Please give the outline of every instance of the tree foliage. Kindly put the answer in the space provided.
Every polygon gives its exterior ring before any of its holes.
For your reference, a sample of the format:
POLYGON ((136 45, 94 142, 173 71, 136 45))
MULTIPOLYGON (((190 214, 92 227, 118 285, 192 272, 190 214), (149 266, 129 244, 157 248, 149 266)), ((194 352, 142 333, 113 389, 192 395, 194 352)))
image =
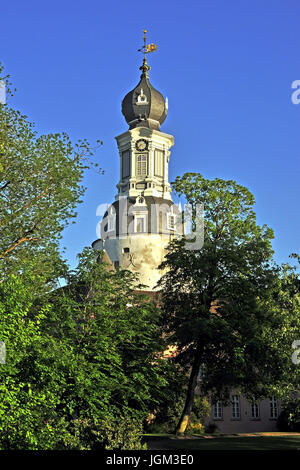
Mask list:
POLYGON ((200 251, 185 250, 185 240, 175 240, 171 245, 162 268, 169 268, 160 283, 163 293, 163 321, 168 341, 177 346, 178 352, 176 360, 189 369, 190 373, 186 403, 176 431, 183 432, 187 425, 191 411, 200 365, 205 372, 202 387, 203 392, 225 400, 233 387, 237 387, 249 396, 261 397, 282 385, 282 372, 286 366, 289 370, 291 362, 283 348, 288 343, 278 344, 284 338, 284 329, 288 329, 293 320, 299 332, 299 313, 292 309, 288 317, 273 300, 283 283, 280 279, 280 269, 273 261, 272 241, 273 233, 267 226, 259 227, 253 210, 254 198, 248 189, 232 181, 225 181, 220 179, 208 180, 199 174, 187 173, 172 184, 176 193, 184 196, 194 209, 196 204, 204 204, 204 244, 200 251))
MULTIPOLYGON (((77 270, 71 272, 60 256, 58 244, 63 229, 76 215, 76 208, 84 192, 81 182, 85 169, 91 166, 92 149, 86 140, 73 144, 65 133, 39 136, 33 126, 23 114, 6 104, 0 103, 0 340, 6 344, 6 363, 0 365, 0 449, 81 449, 118 448, 129 449, 141 447, 141 424, 150 411, 159 404, 166 391, 167 362, 162 362, 160 353, 163 348, 158 322, 159 310, 147 299, 133 292, 132 279, 129 273, 111 272, 100 259, 96 261, 94 251, 87 249, 82 253, 77 270), (57 279, 65 278, 65 287, 58 288, 57 279)), ((9 77, 4 77, 1 66, 0 77, 5 82, 10 96, 9 77)))
POLYGON ((64 449, 139 448, 141 437, 141 424, 152 410, 158 406, 166 393, 168 365, 157 353, 163 349, 157 308, 150 300, 133 292, 131 273, 109 272, 104 262, 95 261, 95 253, 88 249, 82 254, 77 271, 69 274, 68 285, 37 300, 27 297, 28 285, 24 286, 24 279, 14 277, 1 283, 1 333, 7 344, 8 354, 6 366, 1 368, 0 444, 2 449, 64 449), (10 328, 9 317, 15 321, 10 328))
MULTIPOLYGON (((81 200, 84 190, 81 184, 84 170, 92 164, 90 158, 93 152, 88 142, 83 140, 74 145, 66 133, 57 134, 38 135, 32 123, 19 111, 6 104, 0 103, 0 260, 2 273, 7 272, 16 272, 36 258, 36 264, 41 257, 40 266, 54 254, 62 231, 65 227, 76 214, 76 207, 81 200)), ((0 63, 0 78, 6 85, 9 97, 11 94, 8 76, 4 76, 3 68, 0 63)), ((47 261, 43 268, 47 268, 47 261)))

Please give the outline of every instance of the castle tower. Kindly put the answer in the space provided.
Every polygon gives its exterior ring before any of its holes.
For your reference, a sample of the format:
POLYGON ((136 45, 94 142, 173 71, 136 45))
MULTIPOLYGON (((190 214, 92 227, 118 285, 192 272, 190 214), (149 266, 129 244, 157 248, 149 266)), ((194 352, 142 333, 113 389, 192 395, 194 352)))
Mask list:
POLYGON ((127 131, 116 137, 120 158, 120 177, 117 187, 118 191, 115 200, 104 215, 101 224, 101 237, 92 244, 96 250, 104 250, 116 268, 123 268, 138 274, 140 283, 146 286, 145 290, 153 290, 162 274, 158 267, 164 259, 166 252, 166 247, 170 241, 178 232, 181 226, 181 213, 178 207, 172 202, 170 185, 168 178, 168 171, 170 156, 170 149, 174 144, 174 137, 160 131, 160 127, 166 118, 168 110, 168 102, 151 84, 149 80, 149 66, 146 59, 146 54, 158 48, 152 44, 147 45, 144 30, 143 62, 140 68, 141 72, 140 80, 136 87, 125 96, 122 102, 122 112, 129 127, 127 131))

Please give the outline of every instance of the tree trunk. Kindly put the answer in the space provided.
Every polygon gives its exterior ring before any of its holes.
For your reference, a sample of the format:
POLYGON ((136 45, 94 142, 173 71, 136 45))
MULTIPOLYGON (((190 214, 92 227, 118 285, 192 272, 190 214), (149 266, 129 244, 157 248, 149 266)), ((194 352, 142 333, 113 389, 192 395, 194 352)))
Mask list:
POLYGON ((188 424, 193 404, 194 400, 195 390, 197 383, 197 378, 199 371, 201 363, 202 353, 203 349, 202 344, 198 343, 191 372, 190 375, 187 393, 185 405, 181 416, 176 428, 175 433, 178 434, 183 434, 185 431, 188 424))

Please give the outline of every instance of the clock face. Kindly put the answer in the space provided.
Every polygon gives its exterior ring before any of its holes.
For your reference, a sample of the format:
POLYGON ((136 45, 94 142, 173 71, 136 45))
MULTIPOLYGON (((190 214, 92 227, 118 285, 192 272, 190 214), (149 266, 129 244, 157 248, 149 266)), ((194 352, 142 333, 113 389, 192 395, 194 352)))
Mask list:
POLYGON ((139 151, 143 151, 147 150, 148 144, 147 140, 143 139, 139 139, 136 143, 136 149, 139 151))

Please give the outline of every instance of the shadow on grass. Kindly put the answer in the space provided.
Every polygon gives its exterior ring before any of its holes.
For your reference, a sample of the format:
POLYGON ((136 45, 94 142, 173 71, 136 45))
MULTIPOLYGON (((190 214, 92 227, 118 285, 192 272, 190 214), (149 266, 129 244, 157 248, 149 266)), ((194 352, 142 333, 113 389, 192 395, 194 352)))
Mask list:
POLYGON ((190 437, 188 438, 176 438, 176 436, 163 434, 161 435, 148 435, 144 436, 144 440, 147 444, 148 450, 189 450, 193 451, 204 450, 271 450, 300 450, 300 436, 266 436, 236 437, 214 437, 209 439, 201 437, 197 438, 190 437))

